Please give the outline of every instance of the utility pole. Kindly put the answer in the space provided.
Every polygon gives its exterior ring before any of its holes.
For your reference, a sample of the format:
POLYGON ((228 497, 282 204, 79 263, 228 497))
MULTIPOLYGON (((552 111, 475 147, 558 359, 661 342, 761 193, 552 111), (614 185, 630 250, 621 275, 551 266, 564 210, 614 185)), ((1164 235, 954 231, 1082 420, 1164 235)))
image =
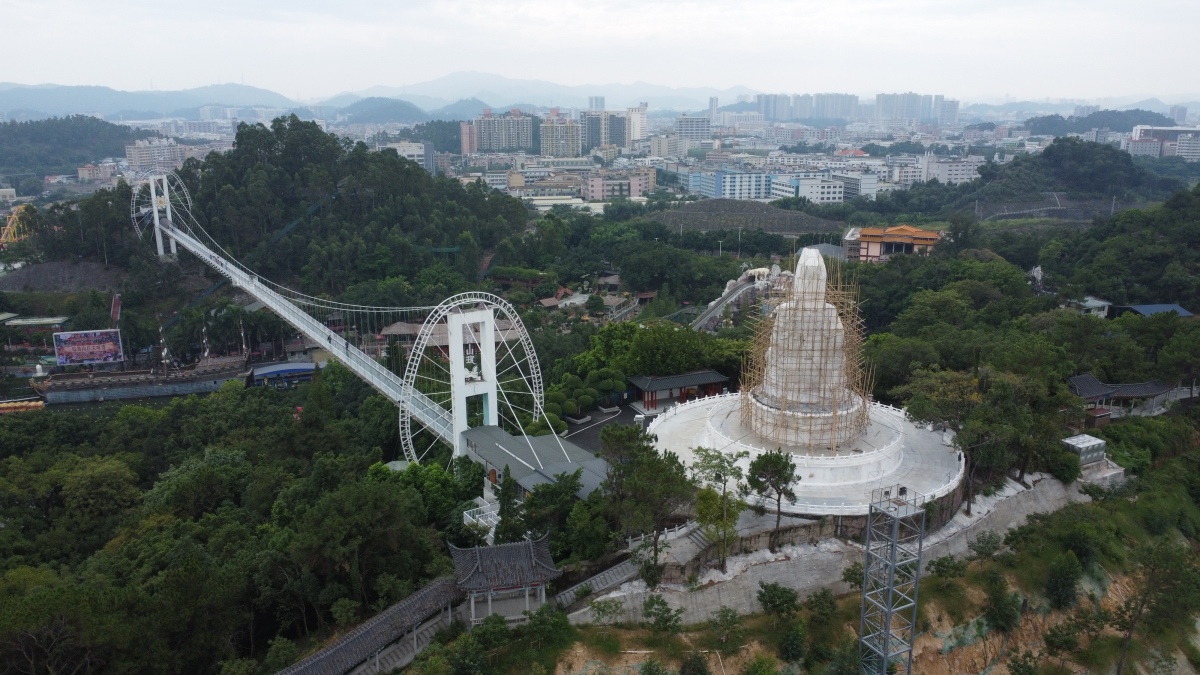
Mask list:
POLYGON ((738 231, 738 254, 737 256, 739 260, 740 258, 740 245, 742 228, 743 227, 739 226, 738 231))

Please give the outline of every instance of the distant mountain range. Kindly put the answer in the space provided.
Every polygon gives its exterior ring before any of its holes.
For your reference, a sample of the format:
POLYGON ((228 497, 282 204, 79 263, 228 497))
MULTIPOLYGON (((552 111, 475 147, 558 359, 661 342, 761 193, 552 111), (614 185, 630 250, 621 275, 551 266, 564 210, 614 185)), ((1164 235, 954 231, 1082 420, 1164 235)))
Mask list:
POLYGON ((0 112, 4 112, 12 119, 99 113, 110 119, 145 117, 145 112, 163 116, 178 111, 213 104, 242 107, 257 106, 289 108, 297 105, 293 100, 269 90, 238 84, 222 84, 177 91, 123 91, 97 86, 25 85, 0 82, 0 112))
MULTIPOLYGON (((413 123, 435 119, 471 119, 488 106, 499 113, 515 107, 527 110, 541 106, 586 107, 590 96, 603 96, 608 109, 621 109, 645 101, 654 112, 707 110, 709 96, 717 96, 723 110, 752 108, 753 104, 735 104, 738 96, 752 96, 758 92, 742 86, 723 89, 699 87, 676 88, 646 83, 590 85, 564 85, 541 80, 519 79, 478 72, 458 72, 421 83, 396 87, 376 86, 356 92, 345 92, 318 102, 298 102, 270 90, 238 84, 219 84, 178 91, 122 91, 100 86, 28 85, 0 82, 0 111, 15 121, 73 114, 100 114, 110 120, 143 119, 165 116, 195 118, 203 105, 223 105, 233 107, 272 107, 295 111, 302 116, 330 118, 340 114, 357 123, 413 123)), ((1021 111, 1028 116, 1056 113, 1070 116, 1076 104, 1068 101, 1021 101, 998 104, 966 104, 962 112, 968 116, 1021 111)), ((1137 108, 1166 114, 1171 105, 1157 98, 1115 97, 1100 100, 1103 108, 1125 110, 1137 108)), ((1200 110, 1200 100, 1182 103, 1192 111, 1200 110)))
POLYGON ((647 101, 651 109, 684 111, 707 109, 709 96, 716 96, 724 103, 733 103, 739 95, 754 95, 757 91, 741 86, 723 89, 708 87, 689 87, 677 88, 641 82, 626 84, 566 85, 541 80, 519 79, 479 72, 458 72, 424 82, 397 87, 377 86, 355 93, 360 96, 379 96, 404 99, 427 109, 446 105, 461 98, 474 98, 484 101, 528 101, 536 105, 571 107, 585 107, 590 96, 603 96, 609 109, 620 109, 647 101))

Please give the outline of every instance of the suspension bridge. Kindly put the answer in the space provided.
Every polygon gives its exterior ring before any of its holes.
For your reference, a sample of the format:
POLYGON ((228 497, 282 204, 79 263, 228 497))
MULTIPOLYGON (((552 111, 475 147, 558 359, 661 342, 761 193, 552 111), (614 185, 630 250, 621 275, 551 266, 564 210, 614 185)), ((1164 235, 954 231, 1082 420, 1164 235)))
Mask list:
POLYGON ((527 426, 541 422, 551 425, 543 409, 541 372, 532 343, 514 307, 498 296, 480 292, 461 293, 433 307, 388 307, 348 304, 308 295, 263 278, 224 249, 195 219, 187 189, 176 174, 143 174, 135 181, 130 217, 139 236, 152 229, 160 259, 174 260, 180 246, 297 330, 305 338, 319 346, 398 407, 401 442, 407 460, 418 463, 439 441, 451 447, 455 456, 464 454, 462 433, 472 426, 497 425, 524 432, 527 426), (381 362, 392 348, 404 350, 404 372, 399 375, 381 362))

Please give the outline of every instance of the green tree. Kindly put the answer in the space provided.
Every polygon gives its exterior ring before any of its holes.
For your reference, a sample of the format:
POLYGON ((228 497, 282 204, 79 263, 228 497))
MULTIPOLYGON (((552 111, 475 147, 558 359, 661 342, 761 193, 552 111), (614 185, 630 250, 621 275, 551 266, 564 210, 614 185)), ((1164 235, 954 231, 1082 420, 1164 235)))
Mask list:
POLYGON ((744 665, 741 671, 741 675, 778 675, 779 671, 776 661, 771 657, 760 652, 744 665))
POLYGON ((983 530, 972 539, 968 544, 968 548, 974 554, 976 558, 983 560, 991 560, 999 550, 1003 543, 1003 537, 997 532, 990 530, 983 530))
POLYGON ((808 638, 807 625, 802 621, 796 620, 788 627, 780 642, 780 658, 789 663, 798 663, 803 661, 806 655, 808 647, 808 638))
POLYGON ((864 576, 864 567, 862 561, 856 561, 843 570, 842 580, 853 588, 861 590, 863 586, 864 576))
POLYGON ((767 583, 760 580, 757 598, 765 613, 772 617, 772 625, 774 626, 777 620, 790 621, 799 610, 798 592, 794 589, 786 587, 774 582, 767 583))
POLYGON ((710 616, 709 624, 715 636, 722 646, 723 652, 735 648, 740 644, 744 631, 743 619, 734 609, 722 606, 710 616))
POLYGON ((721 568, 725 572, 728 556, 739 539, 737 524, 741 512, 747 508, 746 503, 737 496, 744 488, 742 484, 743 472, 737 463, 749 455, 744 451, 730 454, 708 448, 698 447, 693 450, 695 459, 691 468, 696 482, 702 486, 696 494, 696 504, 697 520, 706 538, 716 546, 721 568))
POLYGON ((831 590, 827 588, 822 588, 805 600, 805 606, 810 612, 813 619, 823 622, 830 620, 836 614, 837 608, 837 601, 831 590))
POLYGON ((784 498, 793 501, 796 497, 792 487, 801 480, 796 474, 796 466, 789 453, 785 453, 780 449, 757 455, 751 462, 746 480, 750 490, 764 499, 770 497, 776 501, 776 520, 769 547, 772 553, 776 550, 782 514, 782 502, 784 498))
MULTIPOLYGON (((650 549, 650 563, 656 570, 659 565, 662 532, 680 509, 691 504, 695 497, 695 483, 688 477, 686 468, 675 453, 667 451, 659 453, 650 442, 651 437, 647 436, 639 429, 634 429, 632 436, 622 432, 609 432, 606 453, 623 456, 615 466, 610 458, 610 474, 606 482, 606 491, 612 498, 615 518, 625 527, 628 534, 649 533, 650 549), (627 442, 618 447, 612 441, 618 437, 627 442)), ((606 428, 606 432, 617 424, 606 428)))
POLYGON ((1068 550, 1058 556, 1051 562, 1045 584, 1045 593, 1051 604, 1056 609, 1063 609, 1073 606, 1077 599, 1078 585, 1083 573, 1082 567, 1073 551, 1068 550))
POLYGON ((1043 636, 1046 652, 1050 657, 1059 657, 1059 668, 1061 669, 1067 656, 1076 652, 1079 648, 1079 631, 1069 621, 1053 625, 1043 636))
POLYGON ((712 675, 707 660, 703 654, 697 651, 690 651, 685 655, 680 664, 679 675, 712 675))
POLYGON ((657 633, 672 635, 678 633, 681 628, 681 619, 684 609, 672 609, 666 601, 660 594, 652 593, 643 601, 643 616, 650 625, 651 629, 657 633))
POLYGON ((608 599, 604 600, 596 600, 588 604, 592 614, 592 622, 597 625, 605 627, 611 626, 623 610, 623 606, 620 600, 616 599, 608 599))
POLYGON ((1013 652, 1008 660, 1007 665, 1010 675, 1038 675, 1038 669, 1041 658, 1041 654, 1036 654, 1028 649, 1018 652, 1013 652))
POLYGON ((672 671, 655 658, 651 658, 638 666, 639 675, 672 675, 672 671))
POLYGON ((1020 619, 1021 598, 1018 593, 1010 592, 1006 581, 998 572, 992 571, 985 581, 986 598, 984 609, 984 615, 990 626, 995 629, 1007 634, 1017 627, 1020 619))
POLYGON ((1135 553, 1137 568, 1133 576, 1133 587, 1123 603, 1114 611, 1110 621, 1111 625, 1122 634, 1120 655, 1116 667, 1117 675, 1122 673, 1134 635, 1145 626, 1158 626, 1177 625, 1191 620, 1200 609, 1200 570, 1195 565, 1189 548, 1165 539, 1155 541, 1138 549, 1135 553))
POLYGON ((472 630, 472 634, 477 642, 484 651, 491 651, 504 646, 509 642, 511 632, 508 627, 507 621, 503 615, 497 614, 491 614, 481 623, 472 630))
POLYGON ((500 483, 500 489, 498 497, 499 507, 498 515, 499 519, 493 534, 493 539, 496 544, 515 542, 524 539, 527 531, 524 520, 524 512, 523 505, 518 500, 519 486, 511 476, 507 464, 503 471, 500 483))

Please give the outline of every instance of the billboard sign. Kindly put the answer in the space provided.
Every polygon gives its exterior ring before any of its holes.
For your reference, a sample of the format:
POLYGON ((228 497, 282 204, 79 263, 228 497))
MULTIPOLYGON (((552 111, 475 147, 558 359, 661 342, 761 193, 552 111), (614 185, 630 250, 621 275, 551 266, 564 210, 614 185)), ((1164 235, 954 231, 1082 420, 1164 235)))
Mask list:
POLYGON ((119 362, 124 360, 119 330, 97 330, 53 333, 53 338, 57 364, 61 366, 119 362))

